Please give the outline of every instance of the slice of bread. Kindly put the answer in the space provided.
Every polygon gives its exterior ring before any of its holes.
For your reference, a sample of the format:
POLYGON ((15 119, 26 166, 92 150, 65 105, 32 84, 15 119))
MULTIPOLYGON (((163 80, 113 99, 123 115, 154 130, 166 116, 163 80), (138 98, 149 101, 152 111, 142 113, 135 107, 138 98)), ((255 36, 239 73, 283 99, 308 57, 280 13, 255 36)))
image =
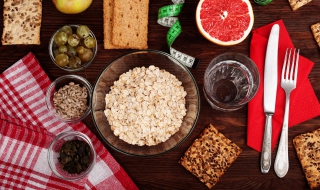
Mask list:
POLYGON ((179 163, 194 175, 210 189, 215 185, 224 174, 234 161, 235 161, 242 151, 242 149, 226 137, 221 133, 211 124, 206 128, 205 128, 198 138, 197 138, 184 154, 179 161, 179 163))
POLYGON ((103 0, 103 17, 104 21, 103 25, 104 31, 104 49, 119 49, 123 47, 113 45, 112 42, 112 32, 113 18, 114 0, 103 0))
POLYGON ((294 11, 300 8, 308 3, 312 1, 313 0, 288 0, 291 7, 293 11, 294 11))
POLYGON ((127 49, 147 49, 148 47, 147 41, 148 37, 148 24, 149 4, 149 0, 116 0, 114 2, 112 34, 112 44, 127 49))
POLYGON ((42 0, 30 0, 26 1, 6 0, 5 2, 4 0, 3 21, 4 27, 2 37, 2 45, 29 44, 33 44, 40 45, 40 32, 42 16, 42 0))
POLYGON ((304 173, 309 185, 311 189, 319 188, 320 186, 320 172, 319 168, 320 162, 320 153, 319 149, 320 145, 320 128, 311 132, 302 134, 297 136, 293 139, 293 143, 296 150, 297 155, 302 167, 304 173))
POLYGON ((320 22, 312 25, 311 26, 311 30, 313 34, 314 38, 315 39, 317 43, 319 48, 320 48, 320 22))

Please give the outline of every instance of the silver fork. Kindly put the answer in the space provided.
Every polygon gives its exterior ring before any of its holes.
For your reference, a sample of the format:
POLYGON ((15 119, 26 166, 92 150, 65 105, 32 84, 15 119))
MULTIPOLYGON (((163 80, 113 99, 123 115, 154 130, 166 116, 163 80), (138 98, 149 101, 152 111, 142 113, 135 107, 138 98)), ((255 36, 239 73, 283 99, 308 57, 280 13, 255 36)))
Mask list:
POLYGON ((298 68, 299 56, 300 49, 296 52, 295 48, 294 50, 288 48, 286 51, 285 57, 282 70, 281 79, 281 86, 284 90, 286 95, 285 108, 284 117, 281 135, 279 144, 276 156, 275 161, 274 169, 276 173, 280 178, 284 177, 287 173, 289 168, 288 149, 288 119, 289 113, 290 95, 291 91, 296 88, 298 68))

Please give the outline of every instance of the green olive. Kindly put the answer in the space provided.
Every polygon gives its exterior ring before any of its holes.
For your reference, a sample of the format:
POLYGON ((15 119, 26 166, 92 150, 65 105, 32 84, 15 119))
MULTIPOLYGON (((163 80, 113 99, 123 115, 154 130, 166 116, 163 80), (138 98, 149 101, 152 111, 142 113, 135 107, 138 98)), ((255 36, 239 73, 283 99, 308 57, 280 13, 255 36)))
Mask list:
POLYGON ((82 62, 86 62, 90 61, 93 57, 93 53, 91 49, 87 49, 83 52, 85 53, 79 54, 79 57, 82 62))
POLYGON ((57 64, 58 65, 62 67, 66 66, 66 64, 67 66, 69 62, 69 58, 68 55, 64 54, 59 54, 55 57, 55 61, 57 64))
POLYGON ((77 35, 81 38, 85 38, 88 37, 90 33, 90 29, 85 25, 80 25, 77 29, 77 33, 76 31, 77 35))
POLYGON ((65 45, 67 43, 68 37, 66 33, 62 31, 59 31, 54 37, 54 41, 57 46, 65 45))

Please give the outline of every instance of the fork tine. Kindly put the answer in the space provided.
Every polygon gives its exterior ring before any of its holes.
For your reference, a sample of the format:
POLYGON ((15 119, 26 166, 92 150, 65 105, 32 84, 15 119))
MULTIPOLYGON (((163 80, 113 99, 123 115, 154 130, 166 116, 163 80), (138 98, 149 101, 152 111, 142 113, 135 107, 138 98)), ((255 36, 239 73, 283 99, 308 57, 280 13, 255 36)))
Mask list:
POLYGON ((281 79, 284 79, 285 75, 284 77, 285 73, 285 72, 286 68, 285 70, 287 64, 287 60, 288 56, 287 57, 288 51, 289 48, 287 48, 286 51, 284 61, 282 70, 281 79))
POLYGON ((299 61, 299 59, 300 49, 298 49, 296 55, 295 66, 294 81, 295 86, 297 82, 298 65, 299 61))
POLYGON ((286 74, 285 79, 287 80, 289 76, 290 70, 291 56, 291 50, 293 49, 289 49, 289 51, 288 60, 286 64, 287 64, 286 69, 285 68, 286 74))
MULTIPOLYGON (((290 76, 289 80, 294 80, 293 75, 295 67, 295 63, 296 49, 293 49, 292 61, 290 62, 291 66, 290 72, 290 76)), ((289 72, 289 71, 290 70, 286 71, 289 72)))

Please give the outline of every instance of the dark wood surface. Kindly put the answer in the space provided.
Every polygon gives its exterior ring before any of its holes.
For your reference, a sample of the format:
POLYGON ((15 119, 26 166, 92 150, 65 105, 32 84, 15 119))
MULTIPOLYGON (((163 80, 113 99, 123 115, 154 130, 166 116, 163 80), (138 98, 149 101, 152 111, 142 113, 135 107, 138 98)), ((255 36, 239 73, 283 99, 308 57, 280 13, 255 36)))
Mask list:
MULTIPOLYGON (((202 91, 200 89, 201 101, 201 108, 200 115, 194 130, 184 143, 175 149, 161 156, 146 158, 133 157, 121 154, 113 150, 104 142, 105 146, 126 171, 140 189, 208 189, 198 179, 177 163, 179 159, 195 139, 210 122, 227 137, 241 147, 243 151, 215 187, 215 189, 305 189, 309 188, 292 144, 292 139, 297 135, 319 128, 320 117, 309 120, 289 129, 289 152, 290 166, 288 174, 282 179, 277 177, 272 167, 268 174, 261 174, 259 164, 260 154, 246 145, 247 106, 230 113, 225 113, 213 110, 205 100, 202 91)), ((101 71, 109 62, 130 50, 103 50, 103 23, 102 0, 94 0, 89 9, 79 15, 68 15, 58 12, 50 0, 44 0, 43 5, 43 12, 41 32, 41 45, 15 46, 6 46, 0 45, 0 74, 6 69, 29 52, 33 52, 52 81, 62 75, 69 74, 55 66, 50 59, 48 51, 48 43, 51 36, 58 28, 66 24, 87 24, 98 38, 98 54, 91 66, 84 71, 75 73, 85 77, 93 84, 101 71)), ((263 26, 279 19, 283 20, 295 46, 301 50, 301 54, 315 63, 309 78, 318 98, 320 98, 320 52, 311 32, 310 25, 320 22, 320 2, 315 0, 296 11, 292 11, 287 0, 275 0, 266 6, 260 6, 251 0, 255 17, 253 29, 263 26)), ((206 67, 212 58, 224 52, 233 51, 249 55, 251 35, 240 44, 228 47, 218 46, 206 40, 197 30, 195 19, 195 12, 198 0, 188 0, 185 4, 179 17, 184 32, 178 37, 174 45, 177 49, 200 59, 200 64, 197 70, 190 69, 197 82, 199 89, 203 88, 203 75, 206 67)), ((159 8, 173 3, 169 0, 163 1, 150 0, 149 27, 148 43, 150 48, 168 52, 166 41, 167 28, 157 24, 157 13, 159 8)), ((90 115, 83 122, 98 136, 90 115)), ((272 161, 274 161, 276 148, 273 152, 272 161)), ((0 17, 2 21, 2 8, 0 17)), ((0 22, 1 29, 4 24, 0 22)))

